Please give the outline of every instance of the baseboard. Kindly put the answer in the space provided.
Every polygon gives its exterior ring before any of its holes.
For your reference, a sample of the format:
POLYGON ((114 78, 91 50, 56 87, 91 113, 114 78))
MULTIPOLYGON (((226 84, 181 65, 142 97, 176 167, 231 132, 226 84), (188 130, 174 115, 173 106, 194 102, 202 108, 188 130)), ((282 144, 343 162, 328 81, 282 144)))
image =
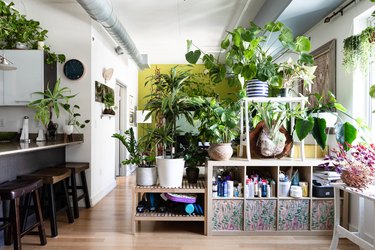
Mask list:
POLYGON ((94 206, 100 201, 116 187, 116 181, 114 178, 114 180, 101 190, 101 191, 94 195, 90 197, 91 205, 94 206))

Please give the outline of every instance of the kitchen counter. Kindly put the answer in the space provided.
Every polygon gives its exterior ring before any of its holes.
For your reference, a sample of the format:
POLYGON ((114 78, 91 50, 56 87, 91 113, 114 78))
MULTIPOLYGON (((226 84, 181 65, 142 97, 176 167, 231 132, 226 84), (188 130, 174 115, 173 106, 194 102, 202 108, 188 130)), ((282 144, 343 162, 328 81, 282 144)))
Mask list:
POLYGON ((44 150, 53 148, 69 146, 69 145, 80 144, 84 142, 80 140, 78 141, 67 142, 62 140, 57 140, 59 141, 51 141, 37 142, 33 141, 29 143, 25 143, 16 141, 12 142, 4 142, 0 143, 0 157, 7 155, 24 153, 27 152, 40 150, 44 150))

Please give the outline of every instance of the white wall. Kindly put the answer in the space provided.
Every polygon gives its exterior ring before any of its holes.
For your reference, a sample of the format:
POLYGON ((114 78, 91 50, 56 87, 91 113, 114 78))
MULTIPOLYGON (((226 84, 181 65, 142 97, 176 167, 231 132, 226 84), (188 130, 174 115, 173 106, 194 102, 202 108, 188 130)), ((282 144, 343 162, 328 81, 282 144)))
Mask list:
MULTIPOLYGON (((332 39, 337 39, 336 50, 336 96, 339 102, 343 104, 348 109, 348 113, 355 117, 367 118, 368 114, 365 107, 368 94, 367 90, 365 88, 365 83, 359 78, 354 76, 353 73, 346 72, 342 64, 343 58, 343 40, 347 37, 361 32, 364 27, 363 18, 363 14, 369 16, 375 9, 374 4, 369 1, 363 0, 365 1, 359 1, 351 8, 345 11, 343 16, 338 15, 337 18, 332 18, 330 23, 323 23, 323 20, 304 35, 311 37, 312 50, 314 50, 332 39)), ((373 218, 374 215, 370 205, 366 203, 364 211, 358 211, 357 207, 358 201, 353 199, 351 202, 350 215, 350 226, 356 228, 358 224, 357 215, 364 213, 364 218, 373 218)), ((365 232, 370 234, 374 230, 372 220, 370 220, 365 226, 365 232)))
MULTIPOLYGON (((95 204, 115 187, 115 142, 111 136, 115 131, 115 119, 106 117, 101 120, 102 104, 95 102, 94 84, 95 80, 103 82, 102 73, 103 68, 114 67, 114 74, 108 85, 114 88, 117 79, 127 85, 129 94, 137 98, 138 84, 138 74, 136 66, 124 55, 118 56, 114 51, 115 46, 107 34, 103 34, 102 30, 96 22, 92 22, 89 16, 77 2, 73 2, 37 0, 31 1, 15 0, 15 7, 29 18, 40 21, 42 28, 49 30, 46 44, 51 46, 52 51, 65 54, 67 59, 77 59, 84 63, 85 69, 83 77, 75 81, 71 81, 64 76, 62 70, 63 65, 58 65, 58 75, 61 79, 61 84, 70 88, 73 93, 80 93, 70 103, 79 105, 82 118, 91 120, 88 126, 81 131, 84 135, 84 144, 67 147, 66 156, 67 161, 86 161, 92 165, 87 173, 88 182, 92 203, 95 204)), ((4 131, 8 128, 21 128, 23 115, 34 117, 33 111, 27 108, 7 107, 0 107, 0 118, 6 116, 4 131)), ((65 117, 61 116, 57 121, 59 125, 58 133, 62 133, 62 126, 65 122, 65 117)), ((37 132, 35 123, 30 118, 30 132, 37 132)))

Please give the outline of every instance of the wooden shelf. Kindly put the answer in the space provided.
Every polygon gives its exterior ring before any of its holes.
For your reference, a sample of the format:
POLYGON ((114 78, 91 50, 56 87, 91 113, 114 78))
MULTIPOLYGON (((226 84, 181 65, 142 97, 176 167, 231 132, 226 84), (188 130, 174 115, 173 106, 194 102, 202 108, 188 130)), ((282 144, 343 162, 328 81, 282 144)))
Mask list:
POLYGON ((155 193, 205 193, 206 188, 205 187, 205 180, 198 180, 197 184, 190 184, 186 181, 188 180, 183 180, 182 187, 178 188, 168 188, 162 187, 158 185, 152 186, 136 186, 135 189, 136 192, 155 193))
POLYGON ((205 217, 202 215, 187 215, 177 214, 169 212, 162 213, 158 212, 145 212, 143 213, 136 213, 135 216, 135 220, 140 221, 205 221, 205 217))

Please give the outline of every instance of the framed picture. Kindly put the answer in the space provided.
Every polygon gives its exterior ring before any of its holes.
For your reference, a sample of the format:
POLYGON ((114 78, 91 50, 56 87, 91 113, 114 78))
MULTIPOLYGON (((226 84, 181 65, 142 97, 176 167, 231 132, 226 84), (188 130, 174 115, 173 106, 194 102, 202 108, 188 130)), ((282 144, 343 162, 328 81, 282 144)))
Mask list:
MULTIPOLYGON (((329 91, 336 95, 336 39, 333 39, 310 53, 314 56, 314 63, 317 67, 315 73, 315 78, 313 82, 311 93, 318 93, 322 95, 327 96, 328 92, 329 91)), ((307 95, 306 91, 304 88, 300 88, 300 94, 307 95)), ((314 100, 311 98, 309 98, 309 106, 314 106, 314 100)))
POLYGON ((112 93, 113 97, 114 95, 114 89, 111 88, 104 84, 97 81, 95 81, 95 101, 103 103, 104 101, 104 96, 108 93, 112 93))

